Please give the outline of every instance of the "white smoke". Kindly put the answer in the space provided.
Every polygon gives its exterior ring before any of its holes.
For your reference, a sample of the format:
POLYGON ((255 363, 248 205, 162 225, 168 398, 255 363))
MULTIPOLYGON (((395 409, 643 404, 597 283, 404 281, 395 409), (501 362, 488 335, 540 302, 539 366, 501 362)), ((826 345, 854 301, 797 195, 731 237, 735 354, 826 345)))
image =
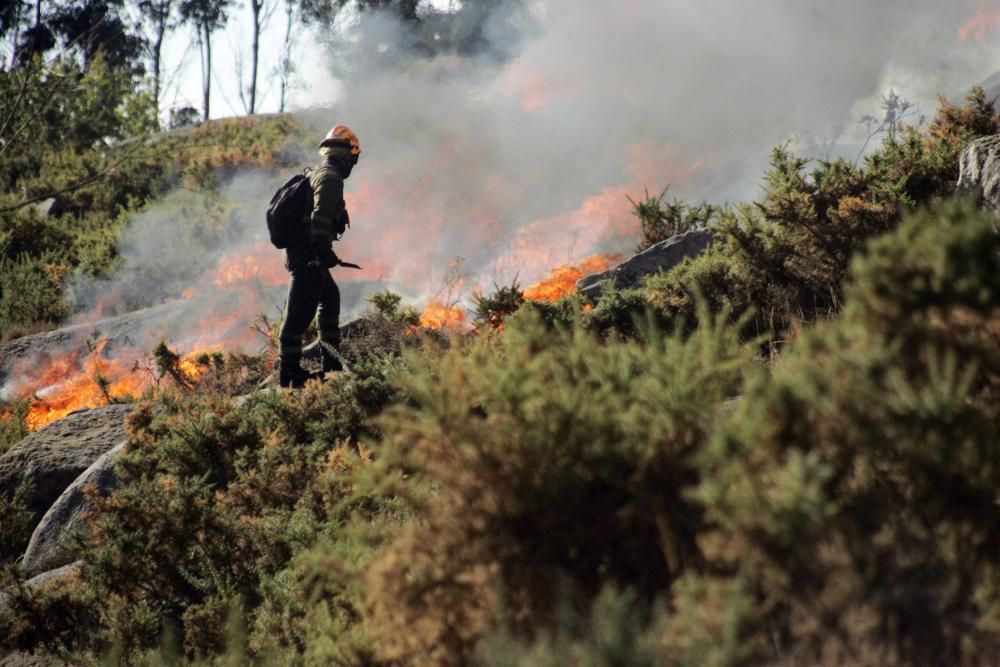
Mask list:
MULTIPOLYGON (((772 147, 799 138, 792 146, 820 157, 843 156, 854 159, 865 138, 864 115, 878 115, 881 98, 891 90, 917 104, 917 113, 932 118, 938 94, 955 99, 993 72, 998 44, 988 24, 984 40, 960 39, 960 30, 984 8, 980 0, 886 2, 805 0, 697 0, 597 2, 546 0, 532 4, 508 3, 493 13, 483 33, 507 46, 494 50, 514 55, 506 60, 444 55, 429 59, 407 52, 410 30, 385 15, 365 15, 350 30, 351 38, 335 37, 329 58, 342 90, 335 108, 309 116, 318 132, 343 121, 360 134, 365 152, 347 191, 362 183, 381 187, 381 205, 358 218, 345 244, 362 256, 392 251, 391 263, 427 265, 427 286, 440 277, 450 258, 464 257, 471 266, 495 268, 536 220, 565 220, 569 227, 601 193, 638 196, 670 185, 673 195, 719 203, 754 198, 772 147), (421 243, 420 231, 404 232, 406 243, 392 242, 401 220, 421 226, 430 243, 421 243)), ((570 261, 594 250, 629 250, 637 240, 614 235, 623 225, 609 216, 589 219, 607 232, 595 234, 591 248, 556 239, 550 231, 536 237, 553 244, 551 261, 570 261)))

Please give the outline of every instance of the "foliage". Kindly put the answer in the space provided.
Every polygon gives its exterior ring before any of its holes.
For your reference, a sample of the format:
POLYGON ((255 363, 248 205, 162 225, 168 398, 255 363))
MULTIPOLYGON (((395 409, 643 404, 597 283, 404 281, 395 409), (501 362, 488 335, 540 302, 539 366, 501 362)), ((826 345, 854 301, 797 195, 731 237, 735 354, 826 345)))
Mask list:
POLYGON ((386 321, 414 326, 419 325, 419 314, 411 307, 399 308, 402 301, 401 296, 388 290, 384 290, 366 297, 366 301, 374 307, 376 315, 386 321))
POLYGON ((937 117, 924 134, 914 127, 886 137, 880 149, 869 156, 861 168, 842 160, 822 161, 807 174, 807 160, 793 156, 784 146, 774 149, 762 197, 752 206, 739 206, 721 211, 716 226, 717 241, 704 256, 647 281, 647 295, 651 304, 666 311, 667 316, 692 317, 696 294, 703 294, 713 305, 730 304, 736 314, 751 308, 757 313, 748 330, 753 335, 769 332, 776 344, 802 323, 828 318, 840 310, 850 258, 869 240, 894 230, 907 210, 932 204, 954 193, 958 175, 958 158, 963 144, 983 133, 1000 132, 1000 119, 979 88, 970 93, 966 107, 956 108, 943 101, 937 117))
POLYGON ((431 367, 414 359, 417 368, 407 385, 410 403, 393 407, 384 419, 383 456, 398 455, 401 469, 412 471, 438 491, 416 506, 420 520, 404 528, 369 573, 368 597, 377 654, 387 661, 450 663, 471 655, 504 608, 514 633, 530 636, 552 623, 560 592, 589 600, 606 583, 630 587, 648 597, 664 591, 685 569, 699 566, 701 512, 684 495, 696 481, 691 455, 701 446, 725 398, 738 389, 740 373, 751 357, 727 328, 705 314, 702 326, 689 337, 663 334, 648 326, 645 340, 607 344, 582 331, 554 333, 530 316, 513 320, 495 340, 485 339, 447 353, 431 367))
POLYGON ((530 643, 501 631, 487 640, 482 664, 492 667, 559 667, 563 665, 578 665, 582 667, 655 667, 663 663, 658 644, 657 634, 660 629, 662 609, 653 614, 636 603, 635 597, 608 587, 597 596, 588 617, 568 603, 560 611, 560 618, 554 637, 543 635, 530 643))
POLYGON ((749 577, 779 640, 777 658, 819 664, 986 664, 1000 647, 988 628, 996 609, 995 557, 1000 543, 1000 515, 996 503, 1000 366, 1000 292, 995 276, 1000 264, 1000 242, 988 219, 956 205, 909 218, 897 232, 872 244, 852 265, 844 317, 807 333, 771 374, 758 373, 750 383, 731 423, 719 430, 701 459, 703 480, 697 493, 717 531, 705 553, 713 571, 749 577))
POLYGON ((499 328, 508 316, 514 313, 522 306, 525 301, 523 291, 515 278, 509 286, 495 286, 494 292, 490 294, 474 294, 475 312, 475 325, 481 327, 487 325, 492 328, 499 328))
MULTIPOLYGON (((296 393, 263 392, 238 403, 218 394, 197 395, 162 392, 155 402, 142 402, 128 419, 129 448, 116 467, 124 482, 120 490, 108 498, 92 497, 97 516, 83 550, 84 565, 74 594, 84 607, 83 614, 100 629, 85 637, 72 635, 70 626, 60 626, 58 614, 49 622, 53 632, 66 637, 68 649, 75 651, 101 650, 113 646, 132 659, 157 646, 165 630, 172 627, 187 657, 212 656, 227 649, 227 625, 231 610, 238 605, 251 620, 260 605, 259 632, 274 632, 275 614, 298 628, 280 640, 294 649, 297 632, 303 631, 301 604, 287 602, 286 585, 299 569, 291 563, 292 556, 327 535, 333 544, 340 538, 334 531, 357 512, 371 520, 382 511, 380 503, 355 496, 354 474, 370 464, 370 457, 356 443, 371 431, 368 419, 382 408, 374 400, 400 400, 388 389, 394 366, 387 363, 382 374, 310 386, 296 393)), ((41 591, 27 602, 14 623, 58 603, 41 591)), ((257 638, 251 633, 248 641, 266 649, 275 637, 257 638)), ((12 648, 22 635, 13 635, 4 646, 12 648)), ((356 603, 349 598, 342 603, 352 608, 356 603)))
POLYGON ((69 309, 62 296, 62 282, 68 272, 68 267, 53 260, 52 254, 38 259, 23 256, 18 260, 0 259, 0 282, 2 286, 0 294, 0 339, 6 340, 39 328, 43 326, 56 324, 69 314, 69 309))
POLYGON ((30 406, 30 401, 19 399, 8 401, 0 401, 0 456, 28 435, 27 417, 30 406))
POLYGON ((665 188, 658 196, 651 196, 647 190, 644 198, 637 202, 629 198, 634 214, 640 221, 642 235, 638 250, 644 250, 655 244, 668 239, 678 234, 707 227, 711 224, 718 213, 718 209, 710 204, 691 205, 675 197, 669 202, 665 200, 669 188, 665 188))
POLYGON ((20 556, 20 551, 30 538, 31 532, 37 519, 36 513, 29 506, 33 490, 30 482, 24 481, 15 487, 12 494, 8 496, 7 492, 0 493, 0 563, 8 563, 20 556))
POLYGON ((156 127, 155 110, 148 96, 135 92, 127 73, 111 68, 99 55, 85 69, 67 59, 45 65, 38 61, 0 73, 0 127, 4 136, 0 154, 0 335, 8 337, 54 324, 75 307, 89 307, 86 294, 72 295, 83 302, 68 302, 66 288, 75 274, 104 278, 120 270, 119 243, 128 223, 169 189, 182 184, 187 188, 169 198, 158 214, 170 218, 175 236, 156 260, 141 267, 126 267, 126 271, 138 271, 160 288, 157 294, 124 296, 121 308, 145 307, 165 296, 179 296, 181 285, 232 232, 232 207, 223 206, 213 192, 240 167, 272 168, 279 166, 278 153, 298 130, 291 118, 237 119, 207 124, 191 131, 148 135, 156 127), (35 205, 48 201, 45 213, 35 205))

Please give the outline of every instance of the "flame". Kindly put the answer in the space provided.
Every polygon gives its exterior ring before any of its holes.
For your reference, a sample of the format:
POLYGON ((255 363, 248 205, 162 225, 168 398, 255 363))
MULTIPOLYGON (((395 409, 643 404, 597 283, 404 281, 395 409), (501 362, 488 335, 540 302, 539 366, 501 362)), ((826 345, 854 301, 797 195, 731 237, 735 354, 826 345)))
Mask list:
POLYGON ((507 97, 516 99, 522 111, 529 113, 534 113, 548 106, 559 96, 560 88, 556 85, 539 70, 531 69, 523 60, 517 60, 506 67, 501 82, 501 91, 507 97))
POLYGON ((100 341, 82 358, 79 350, 55 361, 44 367, 31 388, 32 401, 26 419, 29 430, 34 430, 63 417, 76 410, 93 407, 106 403, 108 398, 120 398, 140 395, 147 384, 135 373, 130 361, 124 358, 107 358, 107 341, 100 341), (99 379, 106 383, 103 391, 99 379))
POLYGON ((466 319, 465 312, 460 308, 447 306, 435 301, 431 301, 425 308, 420 317, 420 324, 424 327, 435 330, 458 329, 464 326, 466 319))
POLYGON ((994 5, 989 7, 984 4, 981 4, 976 14, 958 29, 958 35, 960 40, 964 42, 971 40, 976 41, 982 41, 1000 25, 1000 7, 994 5))
MULTIPOLYGON (((193 303, 175 322, 169 316, 149 324, 137 324, 138 329, 113 345, 106 338, 94 343, 85 339, 82 333, 68 343, 55 358, 28 359, 11 364, 6 375, 16 379, 8 383, 7 393, 31 399, 26 423, 32 431, 78 410, 105 404, 111 399, 140 395, 158 379, 148 352, 163 338, 173 350, 192 351, 182 355, 179 365, 182 374, 193 382, 198 381, 208 369, 194 360, 201 354, 240 349, 261 341, 251 325, 263 308, 260 286, 287 283, 288 276, 282 265, 279 253, 261 241, 252 246, 234 250, 220 258, 216 265, 199 281, 199 286, 185 289, 181 297, 193 303)), ((103 303, 79 319, 100 328, 99 319, 104 308, 103 303)), ((55 350, 45 350, 50 356, 55 350)))
POLYGON ((552 270, 547 278, 536 284, 527 288, 524 292, 524 299, 535 301, 556 301, 563 297, 573 293, 576 289, 577 281, 587 276, 607 269, 619 263, 622 259, 621 255, 602 254, 589 257, 574 266, 562 266, 552 270))
POLYGON ((274 248, 268 244, 258 240, 250 249, 241 248, 233 251, 222 257, 215 268, 212 283, 218 288, 227 288, 253 281, 265 285, 281 285, 288 282, 288 275, 281 264, 275 260, 276 252, 274 248))
MULTIPOLYGON (((443 305, 461 302, 465 290, 485 290, 493 282, 519 278, 532 285, 524 295, 531 300, 555 300, 575 290, 576 280, 614 264, 618 257, 602 255, 581 260, 598 248, 632 246, 640 230, 627 197, 638 198, 646 187, 683 183, 704 164, 681 165, 668 145, 639 142, 626 149, 628 165, 619 181, 580 199, 577 206, 529 222, 509 219, 511 213, 527 208, 546 176, 529 163, 518 178, 500 176, 490 168, 490 151, 500 149, 479 138, 442 132, 418 177, 383 166, 354 180, 345 197, 354 225, 337 247, 338 256, 363 265, 364 270, 335 269, 337 281, 382 280, 428 294, 443 283, 455 289, 428 304, 419 320, 424 327, 439 329, 468 329, 468 315, 459 307, 443 305), (467 263, 448 261, 455 253, 475 253, 467 263), (454 183, 468 184, 459 192, 454 183)), ((126 344, 88 349, 81 335, 55 360, 26 359, 5 367, 8 394, 31 397, 30 427, 37 428, 77 409, 102 404, 110 397, 141 393, 157 379, 147 355, 160 339, 182 354, 181 370, 194 381, 202 377, 206 368, 193 361, 202 351, 233 350, 263 342, 251 327, 257 314, 270 310, 261 287, 288 284, 280 253, 263 240, 225 253, 196 283, 183 291, 183 316, 144 322, 126 344)), ((529 111, 543 108, 558 95, 563 99, 574 91, 557 87, 521 67, 509 75, 516 84, 511 94, 529 111)), ((91 322, 98 328, 104 305, 77 320, 91 322)), ((110 310, 122 301, 112 294, 103 302, 110 310)))

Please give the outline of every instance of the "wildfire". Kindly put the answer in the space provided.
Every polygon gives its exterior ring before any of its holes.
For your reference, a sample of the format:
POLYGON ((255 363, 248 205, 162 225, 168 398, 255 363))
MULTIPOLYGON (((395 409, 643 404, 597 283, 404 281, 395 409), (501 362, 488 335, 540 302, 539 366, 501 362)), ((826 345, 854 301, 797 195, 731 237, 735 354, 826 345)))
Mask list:
POLYGON ((424 327, 435 330, 453 329, 457 329, 461 327, 465 324, 466 318, 465 312, 460 308, 447 306, 435 301, 431 301, 425 308, 423 312, 420 316, 420 324, 424 327))
POLYGON ((233 252, 221 258, 214 272, 213 282, 217 287, 226 288, 252 281, 267 285, 281 285, 288 282, 288 275, 279 261, 275 260, 276 253, 274 248, 262 242, 258 242, 250 250, 242 249, 233 252))
POLYGON ((551 271, 548 277, 523 291, 525 300, 542 301, 555 301, 575 291, 577 281, 589 275, 605 270, 618 263, 623 259, 620 255, 609 255, 604 254, 593 256, 585 259, 576 266, 569 265, 556 268, 551 271))
POLYGON ((123 357, 109 358, 105 357, 107 341, 101 341, 82 359, 78 350, 45 366, 29 390, 32 400, 27 416, 28 429, 34 430, 63 417, 74 411, 106 403, 109 397, 119 398, 128 395, 140 395, 146 384, 132 372, 134 361, 123 357))
POLYGON ((984 4, 982 4, 975 15, 958 29, 958 34, 961 41, 983 41, 993 31, 1000 25, 1000 7, 996 6, 988 7, 984 4))

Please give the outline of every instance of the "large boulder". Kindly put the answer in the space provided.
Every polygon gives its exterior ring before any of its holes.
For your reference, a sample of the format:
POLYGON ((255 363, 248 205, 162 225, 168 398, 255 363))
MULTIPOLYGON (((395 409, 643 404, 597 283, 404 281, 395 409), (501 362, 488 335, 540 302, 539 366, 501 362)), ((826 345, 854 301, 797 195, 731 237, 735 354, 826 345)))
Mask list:
MULTIPOLYGON (((32 433, 0 457, 0 495, 11 497, 22 482, 29 482, 31 489, 27 508, 36 517, 31 525, 35 527, 47 510, 71 483, 103 454, 125 439, 124 417, 132 410, 132 405, 111 405, 77 412, 32 433)), ((21 549, 27 545, 27 536, 23 545, 12 545, 21 549)))
POLYGON ((977 139, 970 143, 963 151, 960 158, 960 171, 957 189, 959 193, 975 197, 981 206, 996 211, 1000 210, 1000 134, 977 139))
POLYGON ((646 276, 655 274, 661 270, 668 270, 681 263, 684 259, 701 255, 713 240, 713 233, 707 230, 695 230, 679 234, 656 244, 619 264, 603 272, 590 275, 577 282, 577 289, 590 300, 597 301, 603 292, 603 284, 610 280, 616 289, 627 289, 639 287, 646 276))
POLYGON ((120 481, 115 471, 115 462, 128 443, 123 439, 110 450, 104 453, 68 486, 47 511, 34 530, 23 557, 22 566, 28 576, 33 576, 70 563, 74 558, 66 549, 66 539, 74 532, 85 529, 84 516, 92 508, 85 491, 89 487, 100 494, 106 496, 116 489, 120 481))

